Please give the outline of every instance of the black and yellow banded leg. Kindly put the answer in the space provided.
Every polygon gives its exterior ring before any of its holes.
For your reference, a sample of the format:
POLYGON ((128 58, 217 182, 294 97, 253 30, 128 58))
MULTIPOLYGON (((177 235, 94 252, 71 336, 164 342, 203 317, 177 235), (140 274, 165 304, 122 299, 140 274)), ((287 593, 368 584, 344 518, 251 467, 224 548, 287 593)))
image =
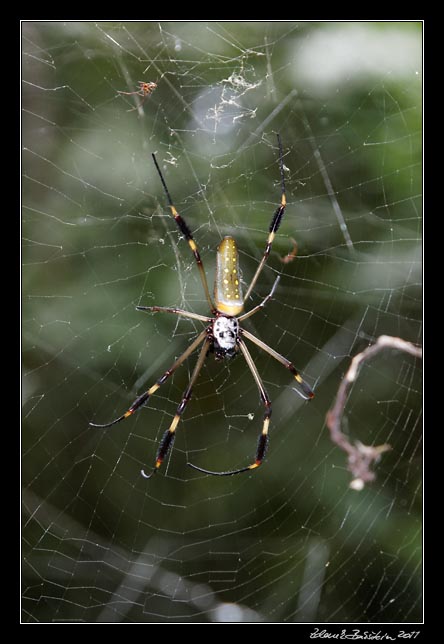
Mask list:
POLYGON ((155 166, 161 180, 168 202, 172 214, 179 229, 182 233, 187 241, 190 248, 194 256, 200 274, 201 280, 206 297, 212 312, 215 312, 215 307, 211 297, 205 273, 199 251, 189 228, 184 219, 178 213, 174 205, 161 170, 153 152, 152 156, 155 166))
POLYGON ((298 384, 300 389, 308 400, 314 398, 314 393, 308 384, 303 379, 294 366, 293 363, 280 354, 249 332, 242 328, 240 332, 243 336, 257 345, 257 346, 270 355, 288 369, 293 375, 295 380, 298 384))
POLYGON ((217 476, 231 476, 255 469, 261 465, 265 456, 268 447, 269 437, 269 425, 272 411, 271 406, 271 402, 252 358, 243 340, 239 337, 239 346, 250 369, 258 387, 261 399, 265 407, 262 430, 259 436, 256 450, 255 461, 246 467, 235 470, 218 472, 207 470, 190 463, 187 464, 194 469, 206 474, 217 476))
POLYGON ((124 414, 109 423, 103 424, 89 423, 90 426, 101 428, 108 428, 120 422, 133 414, 146 402, 175 371, 196 349, 204 340, 207 335, 207 330, 205 329, 177 360, 172 365, 147 391, 138 397, 124 414))
POLYGON ((279 153, 279 163, 281 179, 281 202, 280 204, 274 213, 269 228, 269 232, 263 256, 250 284, 245 295, 244 302, 247 303, 249 297, 270 254, 275 235, 279 228, 284 214, 287 203, 286 201, 285 184, 282 143, 279 134, 277 134, 279 153))
POLYGON ((177 408, 176 413, 169 428, 164 434, 160 442, 156 457, 155 465, 151 473, 147 475, 143 469, 141 471, 142 476, 148 479, 152 477, 158 470, 167 456, 174 442, 176 429, 182 415, 191 397, 193 388, 196 381, 201 370, 210 347, 211 341, 207 338, 202 347, 187 388, 184 393, 181 402, 177 408))

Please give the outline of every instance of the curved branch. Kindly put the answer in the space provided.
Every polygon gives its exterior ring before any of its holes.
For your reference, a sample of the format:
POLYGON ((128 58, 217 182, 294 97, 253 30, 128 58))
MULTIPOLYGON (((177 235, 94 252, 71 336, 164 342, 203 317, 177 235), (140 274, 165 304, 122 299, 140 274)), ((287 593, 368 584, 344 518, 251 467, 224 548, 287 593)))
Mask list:
POLYGON ((362 490, 365 484, 374 480, 376 475, 370 469, 373 462, 377 462, 382 454, 391 449, 390 445, 368 446, 356 441, 353 446, 341 429, 341 423, 349 391, 358 376, 362 363, 375 355, 384 349, 388 348, 406 352, 418 358, 422 358, 422 348, 397 337, 382 335, 377 339, 375 344, 371 345, 352 359, 350 366, 339 387, 334 405, 329 410, 326 417, 326 423, 330 432, 331 440, 348 454, 348 470, 353 474, 353 479, 350 484, 351 489, 362 490))

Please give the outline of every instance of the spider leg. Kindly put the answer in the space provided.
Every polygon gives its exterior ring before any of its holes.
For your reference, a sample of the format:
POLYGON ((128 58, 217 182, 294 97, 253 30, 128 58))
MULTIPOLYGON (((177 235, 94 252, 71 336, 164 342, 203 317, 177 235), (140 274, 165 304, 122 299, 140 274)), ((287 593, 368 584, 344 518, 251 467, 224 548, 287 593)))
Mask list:
POLYGON ((307 399, 311 399, 314 397, 314 393, 310 387, 302 378, 291 362, 252 334, 244 329, 240 329, 240 333, 246 338, 256 344, 257 346, 270 355, 288 369, 293 375, 300 388, 307 399))
POLYGON ((191 397, 192 393, 193 387, 202 368, 212 341, 207 337, 202 347, 187 388, 184 393, 181 402, 177 408, 176 413, 169 428, 164 434, 160 442, 156 457, 155 466, 148 476, 142 468, 141 472, 143 477, 149 479, 157 472, 172 446, 174 442, 176 429, 182 415, 191 397))
POLYGON ((118 94, 130 96, 137 96, 141 97, 141 100, 137 102, 137 104, 133 107, 125 111, 127 112, 127 113, 141 109, 146 99, 150 94, 149 93, 145 93, 142 89, 135 91, 132 92, 118 91, 118 94))
POLYGON ((137 398, 123 415, 114 420, 109 423, 103 424, 89 423, 90 426, 101 428, 108 428, 120 422, 135 413, 160 387, 191 354, 204 340, 208 331, 205 329, 185 351, 161 377, 144 393, 137 398))
POLYGON ((190 312, 177 308, 164 307, 154 306, 136 306, 136 310, 142 311, 153 312, 160 312, 176 314, 176 315, 188 318, 194 319, 208 323, 211 322, 212 318, 194 313, 190 312))
POLYGON ((270 292, 259 305, 256 306, 248 312, 238 317, 238 322, 241 322, 246 319, 250 317, 256 313, 264 307, 273 296, 276 289, 281 276, 277 276, 275 281, 270 292))
POLYGON ((239 338, 239 346, 250 369, 258 387, 261 399, 265 407, 262 430, 258 440, 255 461, 248 466, 237 470, 218 472, 207 470, 187 462, 190 467, 203 473, 216 476, 231 476, 254 469, 260 466, 267 450, 269 439, 268 432, 271 413, 271 403, 263 383, 252 358, 242 338, 239 338))
POLYGON ((149 95, 150 94, 147 94, 142 91, 138 91, 133 93, 141 97, 141 100, 134 107, 127 110, 126 111, 127 113, 138 110, 142 110, 141 109, 146 99, 149 95))
POLYGON ((151 154, 157 171, 161 180, 168 202, 172 214, 180 231, 181 231, 187 241, 190 248, 194 256, 199 271, 202 284, 211 311, 215 313, 215 307, 211 298, 205 273, 200 255, 196 243, 188 226, 184 220, 177 211, 174 205, 164 178, 154 154, 151 154))
POLYGON ((245 295, 244 302, 246 303, 270 254, 274 238, 276 233, 279 228, 286 206, 285 179, 284 175, 283 156, 282 144, 279 133, 277 134, 279 153, 279 161, 281 180, 281 201, 272 218, 269 228, 269 233, 262 259, 250 284, 245 295))
POLYGON ((140 89, 135 91, 129 92, 116 90, 118 94, 127 95, 137 95, 142 97, 145 96, 145 93, 140 89))

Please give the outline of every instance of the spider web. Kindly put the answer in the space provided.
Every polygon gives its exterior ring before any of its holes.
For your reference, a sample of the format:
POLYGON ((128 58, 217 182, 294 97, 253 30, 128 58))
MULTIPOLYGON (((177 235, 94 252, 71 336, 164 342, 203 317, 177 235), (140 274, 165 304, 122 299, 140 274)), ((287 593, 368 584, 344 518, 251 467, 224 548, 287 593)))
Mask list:
POLYGON ((23 431, 22 436, 23 564, 22 619, 26 622, 421 622, 421 529, 421 363, 409 355, 387 351, 364 365, 350 395, 342 427, 352 440, 392 446, 376 465, 376 481, 359 492, 350 489, 345 456, 330 440, 324 419, 352 357, 384 333, 421 343, 421 23, 166 22, 162 23, 24 22, 23 27, 23 431), (218 364, 209 355, 178 429, 176 443, 160 474, 148 482, 139 473, 153 464, 159 440, 172 419, 197 357, 193 355, 135 416, 107 430, 92 429, 87 422, 106 423, 124 412, 178 357, 203 327, 199 322, 137 312, 135 305, 179 306, 206 315, 207 307, 192 254, 173 222, 149 153, 156 152, 176 206, 195 234, 210 284, 214 276, 215 248, 225 234, 238 241, 244 285, 249 282, 262 255, 270 220, 280 198, 276 132, 283 138, 288 207, 268 263, 252 295, 250 307, 267 295, 277 275, 282 274, 274 299, 245 326, 294 363, 317 394, 309 404, 296 394, 287 370, 252 346, 251 352, 273 403, 270 446, 262 468, 230 479, 205 476, 186 467, 187 461, 218 471, 246 466, 253 457, 263 412, 254 381, 242 358, 218 364), (140 98, 117 93, 137 90, 139 80, 158 83, 157 90, 140 105, 140 98), (294 250, 292 238, 297 242, 296 259, 285 263, 280 260, 294 250))

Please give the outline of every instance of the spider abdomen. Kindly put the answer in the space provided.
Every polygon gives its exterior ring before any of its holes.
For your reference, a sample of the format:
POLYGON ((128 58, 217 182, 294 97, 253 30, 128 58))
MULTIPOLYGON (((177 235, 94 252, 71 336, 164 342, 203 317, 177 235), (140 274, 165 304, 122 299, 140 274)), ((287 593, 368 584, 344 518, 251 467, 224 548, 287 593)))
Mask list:
POLYGON ((219 315, 214 320, 212 333, 215 356, 219 359, 226 357, 232 357, 238 352, 238 345, 239 325, 238 320, 234 317, 228 317, 223 315, 219 315))
POLYGON ((217 250, 217 259, 215 285, 214 291, 216 308, 218 312, 232 316, 238 315, 243 309, 243 305, 242 289, 240 281, 238 252, 236 243, 233 237, 226 236, 221 242, 217 250))

